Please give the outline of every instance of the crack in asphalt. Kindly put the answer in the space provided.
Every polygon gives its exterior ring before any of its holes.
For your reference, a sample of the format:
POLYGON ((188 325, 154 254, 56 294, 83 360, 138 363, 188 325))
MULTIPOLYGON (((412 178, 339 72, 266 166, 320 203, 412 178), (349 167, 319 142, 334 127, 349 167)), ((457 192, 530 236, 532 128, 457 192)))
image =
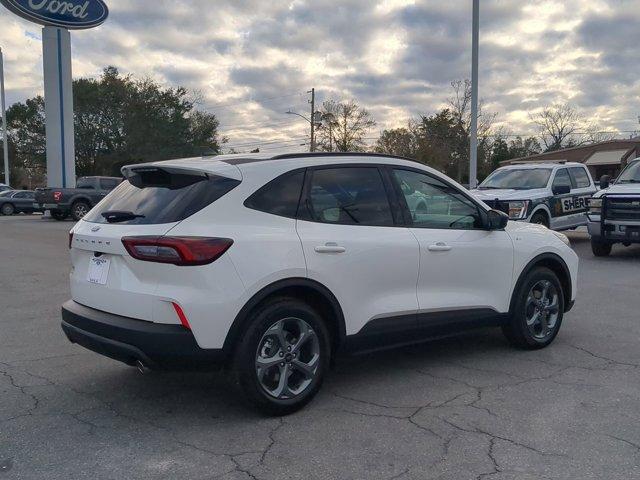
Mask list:
POLYGON ((625 366, 629 366, 635 368, 639 368, 640 364, 619 361, 593 352, 583 347, 567 343, 566 345, 570 347, 585 353, 593 357, 604 361, 611 364, 625 366))
POLYGON ((605 435, 608 437, 615 440, 623 443, 633 448, 638 452, 636 453, 640 453, 640 445, 635 443, 631 441, 617 436, 611 435, 605 435))

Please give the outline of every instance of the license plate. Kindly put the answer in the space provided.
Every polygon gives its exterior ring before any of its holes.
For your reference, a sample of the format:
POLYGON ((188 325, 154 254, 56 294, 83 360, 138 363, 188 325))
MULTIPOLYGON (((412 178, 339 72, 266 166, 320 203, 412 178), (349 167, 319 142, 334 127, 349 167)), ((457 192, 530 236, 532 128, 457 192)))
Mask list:
POLYGON ((54 209, 58 207, 58 205, 56 204, 44 204, 43 207, 45 209, 54 209))
POLYGON ((33 203, 33 208, 38 209, 40 208, 40 204, 36 203, 33 203))
POLYGON ((107 283, 110 265, 110 259, 100 256, 102 257, 92 257, 90 261, 87 278, 88 282, 93 284, 104 285, 107 283))

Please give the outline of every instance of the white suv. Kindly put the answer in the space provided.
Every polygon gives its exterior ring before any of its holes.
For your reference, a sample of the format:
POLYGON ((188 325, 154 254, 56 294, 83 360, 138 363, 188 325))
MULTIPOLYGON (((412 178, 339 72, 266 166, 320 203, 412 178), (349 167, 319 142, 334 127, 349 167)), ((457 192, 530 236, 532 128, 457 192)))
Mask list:
POLYGON ((501 326, 510 343, 523 348, 540 348, 551 344, 575 298, 578 260, 564 235, 537 225, 509 222, 505 213, 492 210, 446 176, 413 161, 381 155, 353 153, 220 156, 124 167, 125 181, 75 226, 70 234, 72 299, 63 306, 63 328, 70 341, 138 368, 169 368, 223 364, 229 366, 245 399, 270 414, 286 414, 302 407, 317 393, 333 357, 339 353, 370 350, 407 344, 480 326, 501 326))

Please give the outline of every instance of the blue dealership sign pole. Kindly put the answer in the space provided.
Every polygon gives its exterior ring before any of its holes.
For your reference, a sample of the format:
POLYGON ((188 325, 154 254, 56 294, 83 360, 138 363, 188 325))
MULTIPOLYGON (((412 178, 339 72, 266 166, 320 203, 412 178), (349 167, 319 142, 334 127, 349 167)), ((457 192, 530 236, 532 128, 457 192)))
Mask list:
POLYGON ((59 27, 45 26, 43 30, 42 40, 43 44, 43 58, 45 85, 45 102, 47 169, 47 185, 50 187, 75 188, 75 153, 71 54, 71 40, 69 31, 59 27))
POLYGON ((101 25, 108 18, 109 10, 103 0, 0 0, 1 4, 16 14, 28 20, 44 26, 42 35, 43 53, 46 128, 47 182, 48 187, 60 187, 67 188, 75 186, 75 152, 71 50, 71 39, 69 30, 87 29, 101 25))

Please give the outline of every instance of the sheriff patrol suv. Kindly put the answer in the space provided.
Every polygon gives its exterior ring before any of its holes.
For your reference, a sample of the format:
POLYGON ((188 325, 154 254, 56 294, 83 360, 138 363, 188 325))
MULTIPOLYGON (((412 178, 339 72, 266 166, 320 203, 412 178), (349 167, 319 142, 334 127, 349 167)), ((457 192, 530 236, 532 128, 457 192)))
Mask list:
POLYGON ((633 243, 640 243, 640 157, 629 163, 613 184, 609 186, 609 179, 604 177, 601 181, 601 190, 591 199, 588 217, 588 229, 591 236, 592 250, 595 256, 606 256, 610 254, 614 243, 621 243, 627 246, 633 243))
POLYGON ((567 230, 588 224, 586 214, 590 198, 597 190, 589 171, 582 163, 563 163, 553 164, 545 163, 541 164, 516 165, 499 168, 483 181, 472 193, 492 208, 506 212, 511 220, 521 221, 543 225, 554 230, 567 230))

